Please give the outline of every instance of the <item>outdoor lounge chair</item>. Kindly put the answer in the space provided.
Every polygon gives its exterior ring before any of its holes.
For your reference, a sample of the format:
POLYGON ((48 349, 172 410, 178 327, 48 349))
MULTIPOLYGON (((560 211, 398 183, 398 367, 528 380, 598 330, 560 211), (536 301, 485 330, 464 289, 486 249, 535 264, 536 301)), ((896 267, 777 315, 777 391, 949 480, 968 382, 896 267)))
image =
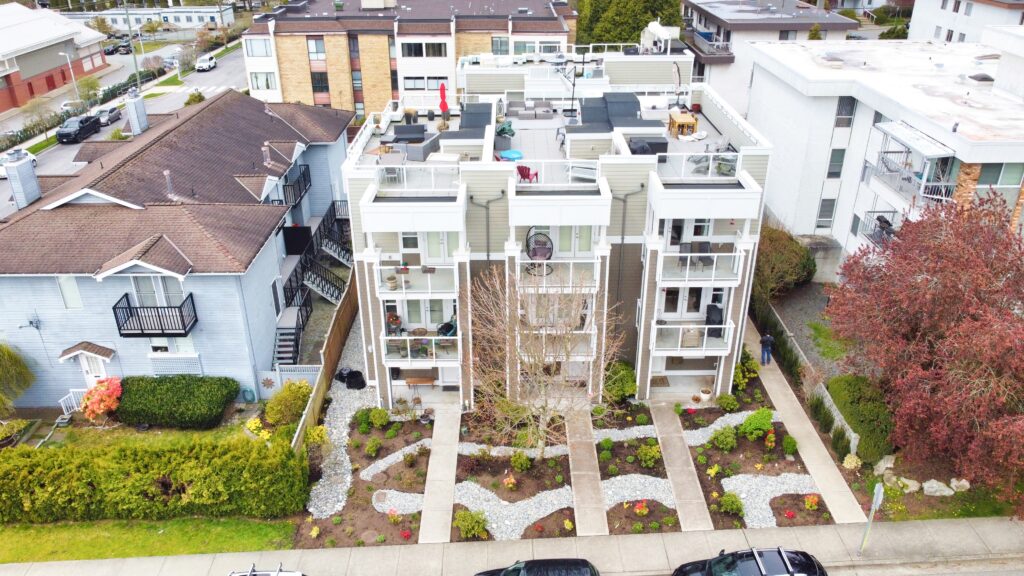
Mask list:
POLYGON ((520 184, 525 181, 530 182, 539 183, 539 172, 532 170, 527 166, 523 165, 518 165, 517 170, 520 184))

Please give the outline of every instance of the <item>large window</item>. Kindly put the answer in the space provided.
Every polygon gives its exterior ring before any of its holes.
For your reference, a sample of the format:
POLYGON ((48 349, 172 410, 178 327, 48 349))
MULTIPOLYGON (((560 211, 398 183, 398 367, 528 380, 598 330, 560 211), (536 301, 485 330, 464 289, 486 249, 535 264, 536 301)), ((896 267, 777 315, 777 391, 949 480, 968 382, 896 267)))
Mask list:
POLYGON ((797 39, 797 30, 783 30, 779 32, 779 41, 791 41, 797 39))
POLYGON ((78 288, 77 279, 73 276, 59 276, 56 278, 65 309, 78 309, 82 308, 82 302, 78 288))
POLYGON ((307 37, 307 48, 309 60, 325 60, 326 58, 324 39, 321 37, 307 37))
POLYGON ((533 54, 536 50, 534 42, 520 41, 516 41, 514 44, 514 55, 533 54))
POLYGON ((444 43, 426 43, 424 51, 426 57, 447 57, 447 45, 444 43))
POLYGON ((958 13, 960 9, 961 4, 961 0, 954 0, 952 11, 955 13, 958 13))
POLYGON ((326 93, 330 91, 329 89, 328 74, 325 72, 311 72, 312 93, 326 93))
POLYGON ((827 173, 827 178, 840 178, 845 157, 845 149, 832 149, 830 155, 827 173))
POLYGON ((835 123, 834 127, 850 127, 852 124, 857 102, 855 98, 848 96, 841 96, 838 100, 835 123))
POLYGON ((491 38, 491 52, 496 55, 508 55, 509 51, 509 37, 496 37, 491 38))
POLYGON ((427 90, 440 90, 440 84, 447 82, 447 77, 427 77, 427 90))
POLYGON ((816 228, 831 228, 833 221, 836 202, 836 199, 827 199, 823 198, 820 202, 816 223, 816 228))
POLYGON ((269 72, 255 72, 250 74, 251 86, 253 90, 277 90, 275 73, 269 72))
POLYGON ((424 57, 423 45, 422 43, 402 43, 402 57, 424 57))
POLYGON ((1024 163, 1008 163, 1004 164, 983 164, 978 181, 979 193, 989 191, 991 186, 993 191, 1004 196, 1010 210, 1014 209, 1019 197, 1021 185, 1024 180, 1024 163))
POLYGON ((358 36, 354 35, 349 35, 348 39, 348 43, 350 58, 355 59, 360 58, 358 36))
POLYGON ((352 82, 353 90, 363 90, 363 81, 361 71, 352 71, 352 82))
POLYGON ((540 53, 545 54, 554 54, 560 52, 561 48, 561 44, 559 42, 545 41, 541 41, 539 44, 540 53))
POLYGON ((971 16, 973 9, 973 2, 966 2, 964 10, 964 15, 967 16, 971 16))
POLYGON ((426 83, 425 78, 421 77, 408 77, 404 78, 403 85, 405 90, 424 90, 426 87, 426 83))
POLYGON ((245 39, 246 52, 249 57, 268 57, 272 55, 271 43, 269 39, 245 39))

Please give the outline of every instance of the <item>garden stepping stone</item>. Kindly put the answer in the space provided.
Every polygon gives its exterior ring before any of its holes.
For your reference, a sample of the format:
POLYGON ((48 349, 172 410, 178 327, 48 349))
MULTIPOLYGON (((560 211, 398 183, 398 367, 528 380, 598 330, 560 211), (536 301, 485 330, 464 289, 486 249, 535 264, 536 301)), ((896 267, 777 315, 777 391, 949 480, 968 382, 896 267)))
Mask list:
POLYGON ((923 485, 923 491, 925 495, 939 497, 944 497, 953 495, 955 491, 947 485, 936 479, 927 480, 923 485))
POLYGON ((955 492, 963 492, 969 490, 971 486, 970 482, 966 479, 962 479, 952 478, 949 485, 955 492))

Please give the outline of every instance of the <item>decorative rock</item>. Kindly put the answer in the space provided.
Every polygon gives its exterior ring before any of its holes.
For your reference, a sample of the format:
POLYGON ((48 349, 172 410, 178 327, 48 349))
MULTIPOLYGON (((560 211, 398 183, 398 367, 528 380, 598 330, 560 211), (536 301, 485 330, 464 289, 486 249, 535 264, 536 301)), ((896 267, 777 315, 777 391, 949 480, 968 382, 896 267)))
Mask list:
POLYGON ((537 521, 561 509, 573 506, 573 496, 571 487, 563 486, 557 489, 545 491, 525 500, 514 502, 507 502, 498 497, 495 493, 473 482, 461 482, 455 485, 454 501, 474 511, 482 511, 487 520, 487 531, 497 540, 513 540, 520 539, 524 530, 537 521))
POLYGON ((657 501, 670 508, 675 508, 675 502, 671 484, 668 480, 640 474, 629 474, 631 475, 618 476, 601 482, 602 491, 604 495, 605 505, 610 509, 625 502, 647 499, 657 501))
POLYGON ((389 490, 379 490, 374 493, 372 500, 374 509, 381 513, 387 514, 390 510, 394 510, 400 514, 410 514, 422 510, 424 495, 415 493, 408 493, 387 489, 389 490))
POLYGON ((916 492, 920 490, 921 486, 920 482, 912 479, 903 477, 899 477, 899 482, 903 490, 903 492, 907 494, 916 492))
POLYGON ((359 472, 359 477, 365 481, 371 481, 374 476, 402 460, 405 454, 410 453, 416 453, 421 445, 430 448, 432 439, 424 438, 402 449, 392 453, 387 456, 376 461, 372 464, 359 472))
POLYGON ((622 429, 595 429, 593 434, 596 443, 606 438, 610 438, 612 441, 616 442, 642 438, 656 437, 657 434, 654 425, 647 425, 645 426, 638 426, 622 429))
POLYGON ((971 486, 970 482, 966 479, 962 479, 952 478, 949 485, 955 492, 963 492, 969 490, 971 486))
POLYGON ((935 479, 931 479, 923 483, 923 491, 925 495, 939 497, 951 496, 955 493, 953 489, 941 482, 935 479))
MULTIPOLYGON (((684 430, 684 438, 688 446, 699 446, 707 443, 714 432, 719 429, 729 426, 737 426, 743 422, 753 411, 742 411, 721 416, 709 425, 705 427, 695 430, 684 430)), ((781 422, 781 418, 778 412, 773 412, 773 421, 777 422, 781 422)))
POLYGON ((873 470, 875 475, 880 476, 887 470, 893 468, 895 464, 896 456, 894 455, 886 455, 881 458, 874 466, 873 470))
POLYGON ((895 475, 891 470, 885 470, 882 475, 883 479, 883 483, 887 486, 892 487, 897 487, 899 482, 898 478, 895 475))
POLYGON ((721 479, 724 491, 736 493, 744 504, 744 518, 747 528, 763 528, 776 526, 776 520, 769 501, 778 496, 789 494, 807 494, 818 493, 818 489, 811 475, 787 473, 776 476, 743 474, 721 479))

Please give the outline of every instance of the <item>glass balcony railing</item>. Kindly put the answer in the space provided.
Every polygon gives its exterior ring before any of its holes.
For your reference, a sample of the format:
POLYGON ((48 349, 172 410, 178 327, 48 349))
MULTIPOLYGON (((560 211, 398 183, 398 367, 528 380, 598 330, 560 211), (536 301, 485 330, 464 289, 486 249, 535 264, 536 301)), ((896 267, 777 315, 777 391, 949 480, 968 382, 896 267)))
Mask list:
POLYGON ((386 360, 420 364, 428 364, 433 362, 449 360, 457 362, 460 358, 461 345, 459 336, 445 337, 433 335, 419 336, 382 336, 386 360))
POLYGON ((670 323, 658 324, 664 321, 656 321, 653 327, 654 331, 653 346, 654 352, 664 355, 680 354, 693 355, 725 355, 729 351, 735 326, 731 321, 726 324, 713 326, 709 325, 682 323, 670 323))
POLYGON ((599 262, 596 258, 581 260, 560 259, 546 260, 529 260, 524 257, 519 261, 519 285, 521 290, 544 291, 562 291, 580 288, 590 290, 596 289, 598 285, 598 268, 599 262))
POLYGON ((743 260, 743 253, 666 253, 662 257, 658 280, 672 282, 739 282, 743 260))
POLYGON ((449 295, 457 291, 456 270, 454 265, 432 265, 428 266, 378 266, 379 292, 386 297, 412 297, 421 298, 425 296, 444 294, 449 295))

